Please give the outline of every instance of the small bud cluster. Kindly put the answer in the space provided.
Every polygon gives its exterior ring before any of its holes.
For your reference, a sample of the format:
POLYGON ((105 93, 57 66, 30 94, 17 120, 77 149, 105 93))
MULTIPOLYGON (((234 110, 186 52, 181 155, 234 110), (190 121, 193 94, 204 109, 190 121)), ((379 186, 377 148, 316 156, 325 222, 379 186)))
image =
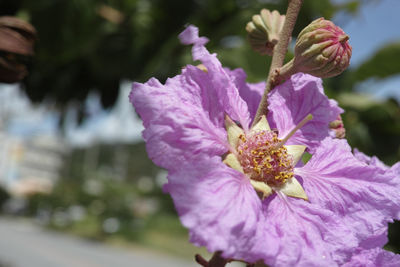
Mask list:
MULTIPOLYGON (((320 78, 326 78, 335 76, 343 72, 349 65, 352 52, 352 49, 348 42, 349 37, 345 34, 343 30, 330 21, 323 18, 319 18, 311 23, 301 31, 297 39, 295 47, 295 57, 281 68, 277 68, 273 77, 275 84, 290 77, 292 75, 298 72, 307 73, 320 78)), ((246 29, 249 34, 249 40, 251 45, 254 50, 262 54, 272 55, 274 46, 278 43, 280 34, 285 20, 285 16, 281 15, 276 11, 271 12, 263 8, 260 15, 254 15, 252 21, 247 24, 246 29)))
POLYGON ((345 138, 346 132, 342 119, 340 115, 338 115, 338 118, 330 123, 329 125, 331 130, 333 131, 335 138, 341 139, 345 138))
POLYGON ((248 38, 252 49, 258 52, 263 55, 272 55, 274 46, 278 43, 279 39, 279 35, 282 29, 285 20, 285 16, 280 14, 275 10, 271 12, 266 9, 262 9, 261 13, 253 16, 251 21, 247 24, 246 29, 248 33, 248 38))

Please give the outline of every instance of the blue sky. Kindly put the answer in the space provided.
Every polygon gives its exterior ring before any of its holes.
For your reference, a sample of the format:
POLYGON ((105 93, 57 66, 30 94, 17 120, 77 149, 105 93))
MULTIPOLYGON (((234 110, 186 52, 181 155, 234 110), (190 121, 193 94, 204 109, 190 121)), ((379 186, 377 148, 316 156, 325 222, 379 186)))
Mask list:
MULTIPOLYGON (((340 26, 350 37, 350 43, 353 48, 353 52, 351 60, 350 68, 359 65, 370 56, 379 48, 390 42, 400 41, 400 0, 369 0, 364 3, 356 16, 346 18, 341 14, 334 18, 334 22, 340 26)), ((378 98, 395 97, 400 101, 400 74, 384 80, 369 80, 359 85, 357 90, 370 93, 378 98)), ((344 2, 338 0, 335 2, 344 2)))
POLYGON ((400 41, 400 0, 378 0, 372 1, 370 0, 363 4, 357 15, 350 18, 345 18, 340 14, 334 18, 334 22, 338 24, 350 37, 350 43, 353 48, 353 53, 351 61, 351 65, 358 65, 374 51, 388 42, 400 41))

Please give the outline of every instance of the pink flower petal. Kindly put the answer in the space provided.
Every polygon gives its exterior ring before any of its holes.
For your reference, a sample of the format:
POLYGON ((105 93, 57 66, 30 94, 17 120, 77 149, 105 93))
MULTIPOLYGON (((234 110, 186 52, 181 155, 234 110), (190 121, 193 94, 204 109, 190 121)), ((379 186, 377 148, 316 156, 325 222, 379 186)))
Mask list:
POLYGON ((276 87, 269 95, 269 112, 268 116, 271 126, 279 130, 279 138, 283 138, 302 120, 309 114, 313 114, 313 119, 299 130, 289 139, 288 144, 301 144, 305 145, 312 151, 325 137, 329 136, 329 123, 337 118, 342 111, 334 100, 329 100, 323 92, 322 80, 313 76, 301 73, 297 73, 284 83, 276 87))

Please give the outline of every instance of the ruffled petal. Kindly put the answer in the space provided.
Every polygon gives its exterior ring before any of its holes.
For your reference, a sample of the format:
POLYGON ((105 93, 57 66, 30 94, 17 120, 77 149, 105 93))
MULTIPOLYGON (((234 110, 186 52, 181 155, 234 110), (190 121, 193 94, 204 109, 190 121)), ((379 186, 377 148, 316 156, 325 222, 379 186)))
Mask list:
POLYGON ((233 70, 226 69, 225 67, 225 71, 230 75, 232 79, 239 91, 240 97, 247 103, 248 107, 250 113, 251 121, 255 118, 257 110, 263 94, 265 90, 265 82, 253 83, 246 83, 247 76, 243 69, 238 68, 233 70))
POLYGON ((240 97, 238 89, 230 76, 224 69, 219 61, 216 57, 216 54, 210 54, 208 50, 204 46, 208 40, 203 37, 199 37, 198 32, 198 28, 190 25, 178 36, 183 44, 193 44, 192 52, 194 60, 200 60, 207 69, 207 79, 210 80, 214 91, 215 91, 220 102, 223 106, 224 111, 234 120, 240 123, 245 131, 247 131, 250 123, 250 116, 246 102, 240 97))
POLYGON ((333 213, 327 210, 303 200, 287 197, 283 195, 274 195, 264 201, 263 206, 265 217, 265 221, 260 221, 261 227, 256 237, 258 241, 256 249, 262 254, 266 264, 273 266, 338 266, 335 262, 339 256, 332 253, 340 248, 356 245, 354 235, 341 226, 341 222, 335 217, 333 213))
POLYGON ((145 140, 149 156, 156 164, 169 170, 178 168, 183 161, 188 160, 193 155, 200 153, 205 153, 209 155, 221 155, 229 149, 224 124, 224 114, 223 109, 210 85, 212 81, 207 78, 205 73, 196 67, 188 66, 181 74, 170 79, 164 85, 154 78, 143 84, 134 82, 130 96, 130 100, 143 120, 144 127, 143 136, 145 140))
POLYGON ((183 225, 189 229, 191 242, 196 245, 206 247, 210 252, 223 251, 223 256, 227 258, 242 259, 248 262, 254 262, 261 260, 272 266, 334 266, 338 256, 332 253, 338 249, 357 245, 355 237, 346 228, 341 226, 342 222, 330 211, 303 200, 273 195, 262 202, 246 176, 224 165, 219 157, 212 158, 197 158, 196 165, 185 164, 178 170, 170 173, 168 177, 168 183, 164 188, 172 197, 183 225))
POLYGON ((178 171, 168 173, 168 184, 163 188, 171 194, 183 225, 189 229, 191 242, 199 246, 205 246, 210 252, 223 251, 223 256, 228 258, 245 259, 251 261, 258 260, 253 248, 256 243, 255 235, 258 223, 262 218, 261 201, 250 183, 249 179, 241 173, 226 166, 218 156, 211 158, 198 158, 195 165, 184 164, 178 171))
POLYGON ((313 114, 313 119, 308 122, 289 139, 288 144, 301 144, 306 145, 312 152, 321 140, 329 135, 329 123, 335 120, 339 114, 344 111, 339 108, 334 100, 329 100, 323 92, 322 80, 310 75, 301 73, 297 73, 284 83, 276 87, 270 94, 268 99, 269 103, 269 109, 268 120, 274 128, 278 129, 280 138, 284 137, 301 121, 309 114, 313 114))
POLYGON ((345 263, 342 267, 375 267, 379 266, 390 267, 396 267, 400 266, 400 255, 384 250, 380 248, 376 248, 368 250, 360 250, 355 253, 349 262, 345 263))
POLYGON ((295 174, 301 177, 303 181, 303 186, 309 198, 310 202, 316 203, 342 217, 344 226, 356 233, 358 240, 362 242, 369 238, 378 245, 383 245, 382 232, 386 231, 387 223, 398 217, 400 208, 400 197, 398 193, 399 187, 399 179, 390 172, 383 172, 374 166, 370 166, 360 161, 354 157, 349 146, 345 140, 341 140, 326 138, 316 150, 314 154, 307 164, 303 167, 295 169, 295 174))
MULTIPOLYGON (((400 190, 400 162, 398 162, 392 166, 390 167, 385 164, 381 161, 375 156, 369 157, 371 156, 366 155, 355 148, 353 151, 354 156, 359 160, 364 163, 371 167, 375 167, 376 169, 382 173, 387 173, 385 174, 391 177, 396 177, 392 180, 397 182, 397 188, 399 188, 400 190)), ((397 214, 396 218, 400 218, 400 209, 397 214)))
POLYGON ((383 170, 387 170, 391 167, 389 167, 382 162, 375 156, 370 157, 361 152, 357 149, 355 148, 353 151, 354 156, 359 160, 369 165, 375 166, 383 170))

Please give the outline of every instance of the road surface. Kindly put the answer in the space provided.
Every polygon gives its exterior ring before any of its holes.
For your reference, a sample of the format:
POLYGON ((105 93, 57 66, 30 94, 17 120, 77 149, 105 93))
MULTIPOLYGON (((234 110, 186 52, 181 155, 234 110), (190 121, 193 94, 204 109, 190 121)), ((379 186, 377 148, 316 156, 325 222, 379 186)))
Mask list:
POLYGON ((114 247, 81 239, 64 234, 45 230, 38 226, 27 221, 19 219, 13 219, 0 217, 0 267, 95 267, 200 267, 192 262, 188 262, 163 255, 139 249, 126 249, 114 247))

